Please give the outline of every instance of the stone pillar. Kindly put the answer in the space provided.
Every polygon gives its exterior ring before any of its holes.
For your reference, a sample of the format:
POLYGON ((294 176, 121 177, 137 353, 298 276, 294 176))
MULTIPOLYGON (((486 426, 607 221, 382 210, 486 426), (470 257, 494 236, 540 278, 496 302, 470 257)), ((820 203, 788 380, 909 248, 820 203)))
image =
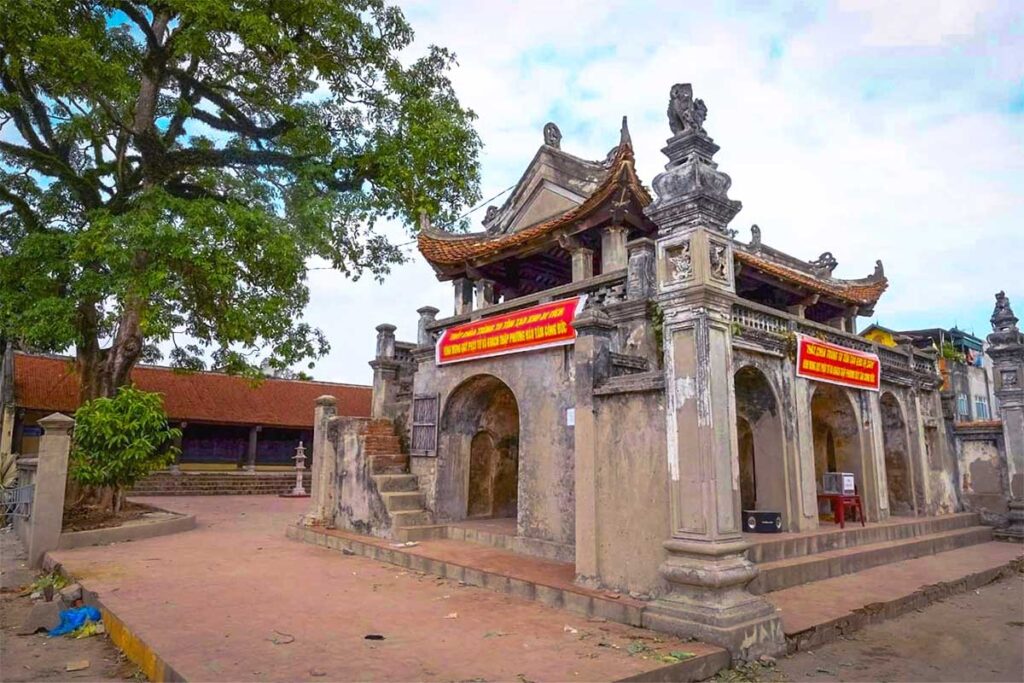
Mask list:
POLYGON ((33 503, 27 543, 28 562, 30 567, 39 567, 45 553, 57 548, 62 526, 64 500, 67 480, 69 454, 71 445, 71 431, 74 425, 74 419, 60 413, 54 413, 37 422, 45 431, 40 441, 33 503))
POLYGON ((323 525, 332 521, 336 502, 340 493, 336 490, 335 475, 336 461, 334 447, 330 439, 331 422, 337 414, 337 402, 335 396, 325 395, 316 399, 314 414, 314 429, 312 445, 310 508, 301 521, 306 525, 323 525))
POLYGON ((474 289, 473 282, 467 278, 459 278, 453 281, 454 287, 454 314, 459 315, 471 313, 473 309, 473 293, 474 289))
POLYGON ((600 584, 600 571, 598 553, 599 530, 597 523, 597 465, 596 461, 597 439, 593 390, 610 374, 610 342, 616 326, 602 308, 586 309, 573 323, 578 333, 574 350, 576 399, 574 436, 575 498, 575 555, 576 583, 596 589, 600 584))
POLYGON ((868 447, 863 459, 864 469, 865 489, 868 481, 872 482, 873 496, 869 490, 861 492, 869 494, 864 501, 866 516, 869 521, 883 521, 889 517, 888 484, 886 477, 883 425, 879 392, 871 391, 860 391, 865 400, 861 403, 868 420, 862 421, 862 443, 868 447))
POLYGON ((371 406, 371 418, 382 418, 386 416, 386 407, 394 402, 398 386, 398 374, 400 366, 399 362, 395 360, 395 326, 390 324, 381 324, 376 327, 377 332, 376 357, 369 364, 373 370, 373 380, 371 406))
POLYGON ((475 282, 476 298, 476 308, 479 309, 496 304, 496 298, 494 284, 493 280, 481 279, 475 282))
POLYGON ((648 238, 640 238, 629 242, 626 246, 628 256, 627 269, 627 300, 646 300, 652 297, 656 291, 655 268, 655 242, 648 238))
POLYGON ((657 253, 658 300, 664 315, 666 429, 672 536, 662 544, 669 554, 659 570, 669 585, 669 592, 648 606, 643 625, 727 647, 735 660, 785 652, 785 642, 777 610, 763 598, 751 594, 746 587, 757 575, 757 567, 746 558, 747 544, 741 534, 738 455, 731 333, 731 308, 735 298, 731 232, 726 228, 741 206, 726 195, 731 181, 711 159, 718 149, 702 127, 706 109, 686 83, 672 87, 669 120, 674 134, 663 151, 670 159, 665 171, 653 180, 657 198, 645 211, 658 226, 657 253))
POLYGON ((433 334, 428 328, 436 321, 436 317, 439 311, 437 308, 430 306, 425 306, 416 310, 419 316, 417 328, 417 347, 434 347, 435 343, 433 334))
MULTIPOLYGON (((793 425, 792 453, 796 460, 795 479, 798 483, 799 493, 799 530, 803 531, 818 528, 817 480, 813 441, 813 419, 811 409, 812 385, 809 380, 796 377, 795 362, 787 356, 783 361, 783 376, 794 378, 792 382, 783 384, 783 390, 787 392, 786 397, 794 418, 793 425)), ((790 322, 790 331, 796 332, 796 323, 790 322)))
POLYGON ((576 247, 571 251, 572 265, 572 281, 577 282, 588 279, 593 278, 593 250, 585 247, 576 247))
POLYGON ((612 225, 604 228, 601 234, 601 270, 602 274, 620 270, 627 267, 627 246, 628 226, 612 225))
POLYGON ((995 383, 995 394, 999 401, 1006 461, 1009 507, 1007 527, 998 531, 997 538, 1024 543, 1024 335, 1019 331, 1018 321, 1004 292, 999 292, 996 296, 996 304, 991 320, 993 331, 987 338, 989 345, 987 351, 992 360, 995 383))
POLYGON ((250 426, 246 458, 245 472, 253 474, 256 472, 256 458, 258 446, 258 435, 261 430, 261 426, 250 426))
POLYGON ((16 414, 16 406, 12 403, 4 406, 0 419, 0 453, 9 453, 13 452, 14 429, 16 414))
POLYGON ((174 459, 169 468, 171 473, 175 475, 180 475, 181 471, 180 466, 183 453, 182 449, 183 445, 183 436, 188 423, 183 421, 179 424, 178 429, 182 432, 179 436, 175 438, 173 444, 176 449, 174 459))

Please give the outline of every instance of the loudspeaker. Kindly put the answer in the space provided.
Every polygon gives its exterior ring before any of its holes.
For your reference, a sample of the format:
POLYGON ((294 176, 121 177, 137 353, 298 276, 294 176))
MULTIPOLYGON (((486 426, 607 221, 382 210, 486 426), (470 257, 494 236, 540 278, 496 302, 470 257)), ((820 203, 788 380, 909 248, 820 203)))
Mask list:
POLYGON ((781 512, 750 510, 743 510, 743 530, 747 532, 760 533, 780 533, 782 530, 781 512))

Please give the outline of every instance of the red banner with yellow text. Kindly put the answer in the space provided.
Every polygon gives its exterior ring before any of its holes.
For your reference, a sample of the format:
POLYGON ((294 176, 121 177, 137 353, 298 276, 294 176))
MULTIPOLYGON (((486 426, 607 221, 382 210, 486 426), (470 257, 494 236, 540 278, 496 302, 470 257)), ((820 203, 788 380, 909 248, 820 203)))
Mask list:
POLYGON ((871 353, 855 350, 807 336, 797 335, 798 346, 797 355, 797 376, 860 389, 879 391, 880 385, 880 365, 878 356, 871 353))
POLYGON ((436 344, 436 360, 438 365, 571 344, 575 342, 576 334, 573 322, 585 302, 585 295, 540 305, 448 328, 436 344))

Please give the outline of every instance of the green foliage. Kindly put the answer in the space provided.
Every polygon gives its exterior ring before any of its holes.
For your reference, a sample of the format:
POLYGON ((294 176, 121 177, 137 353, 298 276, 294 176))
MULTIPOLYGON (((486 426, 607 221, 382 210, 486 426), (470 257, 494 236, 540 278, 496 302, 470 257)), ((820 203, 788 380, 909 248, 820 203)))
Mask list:
POLYGON ((648 300, 646 307, 647 316, 651 323, 653 330, 658 355, 659 367, 663 365, 664 349, 664 314, 663 310, 657 302, 653 300, 648 300))
MULTIPOLYGON (((181 430, 168 426, 160 394, 145 392, 126 386, 119 389, 113 398, 98 398, 83 404, 75 413, 74 443, 71 455, 71 474, 76 481, 85 486, 112 488, 117 494, 154 470, 167 466, 173 461, 178 449, 169 444, 181 435, 181 430)), ((115 508, 119 503, 119 496, 115 495, 115 508)))
POLYGON ((408 59, 413 33, 400 10, 379 0, 93 0, 0 0, 0 309, 0 331, 34 348, 60 350, 74 344, 80 352, 115 358, 125 335, 133 363, 153 344, 184 335, 197 341, 176 347, 169 361, 178 368, 201 369, 208 354, 218 369, 256 374, 256 360, 267 355, 276 369, 328 351, 322 334, 300 320, 308 298, 307 261, 318 256, 353 279, 368 272, 380 279, 404 255, 379 229, 380 220, 398 220, 414 234, 421 211, 439 225, 455 225, 463 206, 477 200, 479 140, 471 125, 476 115, 460 105, 448 77, 455 55, 433 45, 418 59, 408 59))
POLYGON ((965 354, 958 350, 952 342, 946 341, 941 344, 941 356, 945 359, 949 361, 963 364, 966 363, 966 358, 965 354))

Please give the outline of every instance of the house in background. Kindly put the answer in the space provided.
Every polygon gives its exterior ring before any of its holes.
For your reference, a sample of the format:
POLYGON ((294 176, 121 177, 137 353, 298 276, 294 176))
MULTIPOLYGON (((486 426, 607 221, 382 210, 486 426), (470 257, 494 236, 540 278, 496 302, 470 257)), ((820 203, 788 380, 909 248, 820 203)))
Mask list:
MULTIPOLYGON (((172 425, 182 429, 181 453, 177 467, 184 471, 254 472, 293 469, 295 450, 301 440, 308 448, 311 444, 313 423, 312 403, 320 396, 329 395, 336 399, 340 416, 369 417, 372 390, 369 386, 275 378, 266 378, 256 385, 247 379, 216 372, 183 373, 166 367, 140 365, 133 370, 132 381, 138 389, 163 394, 165 410, 172 425)), ((79 382, 73 357, 8 352, 4 360, 0 394, 4 395, 0 449, 28 456, 36 455, 42 430, 37 420, 58 411, 72 416, 78 406, 79 382)))

